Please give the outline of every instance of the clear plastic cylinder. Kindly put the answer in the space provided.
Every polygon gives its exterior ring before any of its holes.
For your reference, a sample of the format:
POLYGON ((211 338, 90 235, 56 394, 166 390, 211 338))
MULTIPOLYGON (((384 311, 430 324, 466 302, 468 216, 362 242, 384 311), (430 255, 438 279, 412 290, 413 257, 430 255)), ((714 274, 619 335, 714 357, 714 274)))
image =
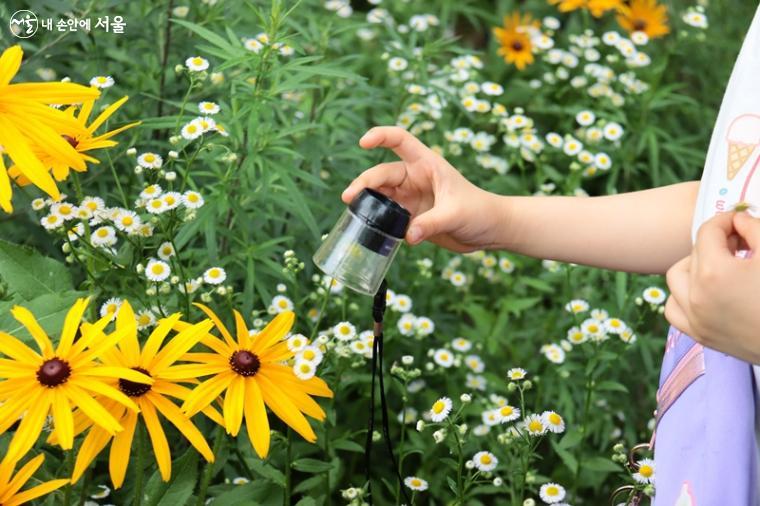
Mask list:
POLYGON ((353 213, 350 209, 346 209, 314 255, 312 260, 324 273, 336 279, 351 289, 364 294, 375 295, 379 287, 389 268, 402 240, 382 232, 353 213))

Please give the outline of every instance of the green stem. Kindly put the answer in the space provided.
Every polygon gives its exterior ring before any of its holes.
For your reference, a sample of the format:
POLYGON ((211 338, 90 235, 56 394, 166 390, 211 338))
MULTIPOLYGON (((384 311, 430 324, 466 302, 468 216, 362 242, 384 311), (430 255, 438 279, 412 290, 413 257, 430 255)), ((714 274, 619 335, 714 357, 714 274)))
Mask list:
MULTIPOLYGON (((205 506, 207 491, 209 485, 214 472, 215 465, 210 463, 205 466, 204 473, 200 484, 196 504, 198 506, 205 506)), ((225 431, 224 427, 220 425, 217 429, 213 448, 212 452, 217 459, 218 457, 224 442, 225 431)))
MULTIPOLYGON (((74 451, 68 451, 66 455, 66 460, 67 476, 71 476, 73 474, 74 460, 74 451)), ((64 506, 70 506, 71 502, 71 498, 73 490, 73 484, 70 483, 66 485, 64 492, 64 506)))
POLYGON ((143 473, 145 454, 145 430, 142 424, 138 422, 136 428, 137 451, 135 473, 135 486, 134 505, 139 506, 142 504, 143 494, 143 473))
POLYGON ((455 439, 458 457, 457 472, 457 499, 456 504, 463 506, 465 503, 464 490, 462 484, 464 462, 464 458, 461 441, 459 437, 458 430, 457 428, 451 420, 451 418, 447 418, 449 429, 452 433, 455 439))
POLYGON ((287 440, 286 463, 286 485, 283 506, 291 506, 292 482, 292 429, 288 426, 287 433, 287 440))

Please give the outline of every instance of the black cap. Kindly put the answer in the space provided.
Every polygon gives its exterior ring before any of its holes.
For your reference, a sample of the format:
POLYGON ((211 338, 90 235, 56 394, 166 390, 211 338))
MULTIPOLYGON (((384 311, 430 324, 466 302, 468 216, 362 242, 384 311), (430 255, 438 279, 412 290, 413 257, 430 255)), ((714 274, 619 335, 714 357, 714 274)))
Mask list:
POLYGON ((349 205, 350 210, 357 216, 364 220, 367 224, 389 235, 400 239, 404 239, 411 217, 410 212, 388 197, 372 189, 364 188, 352 201, 349 205))

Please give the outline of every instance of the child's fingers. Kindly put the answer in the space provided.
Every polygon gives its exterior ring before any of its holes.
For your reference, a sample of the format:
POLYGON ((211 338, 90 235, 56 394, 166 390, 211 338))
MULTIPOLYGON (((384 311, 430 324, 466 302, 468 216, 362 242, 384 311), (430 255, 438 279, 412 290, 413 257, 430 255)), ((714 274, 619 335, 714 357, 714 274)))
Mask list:
POLYGON ((734 258, 729 246, 728 239, 734 231, 733 220, 733 213, 726 213, 719 214, 703 224, 698 231, 695 247, 696 256, 698 257, 700 267, 705 266, 714 266, 726 261, 734 258))
POLYGON ((359 141, 360 146, 365 149, 371 149, 379 147, 383 147, 393 150, 395 154, 405 161, 411 163, 418 160, 429 153, 429 148, 411 134, 402 128, 393 126, 384 126, 370 129, 359 141))
POLYGON ((447 225, 451 220, 442 206, 432 208, 413 219, 407 232, 406 237, 407 241, 412 245, 417 244, 426 239, 444 232, 447 225))
POLYGON ((672 295, 667 300, 665 307, 665 316, 668 322, 676 328, 688 335, 695 336, 688 319, 684 311, 672 295))
POLYGON ((386 187, 393 188, 403 183, 407 176, 405 163, 398 161, 396 162, 382 163, 364 171, 364 172, 351 182, 341 195, 343 202, 348 203, 352 201, 364 188, 371 188, 376 190, 382 187, 386 187))
POLYGON ((733 216, 733 225, 740 236, 744 239, 751 250, 756 250, 760 249, 760 221, 745 212, 737 213, 733 216))

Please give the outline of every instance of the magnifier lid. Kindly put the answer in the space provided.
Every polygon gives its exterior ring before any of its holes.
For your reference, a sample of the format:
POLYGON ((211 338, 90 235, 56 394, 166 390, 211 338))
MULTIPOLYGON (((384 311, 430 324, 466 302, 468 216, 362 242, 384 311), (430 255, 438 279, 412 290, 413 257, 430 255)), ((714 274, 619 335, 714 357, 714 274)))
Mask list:
POLYGON ((400 239, 404 238, 411 218, 410 212, 385 195, 369 188, 364 188, 352 201, 349 205, 349 209, 357 216, 361 218, 371 226, 389 235, 400 239))

